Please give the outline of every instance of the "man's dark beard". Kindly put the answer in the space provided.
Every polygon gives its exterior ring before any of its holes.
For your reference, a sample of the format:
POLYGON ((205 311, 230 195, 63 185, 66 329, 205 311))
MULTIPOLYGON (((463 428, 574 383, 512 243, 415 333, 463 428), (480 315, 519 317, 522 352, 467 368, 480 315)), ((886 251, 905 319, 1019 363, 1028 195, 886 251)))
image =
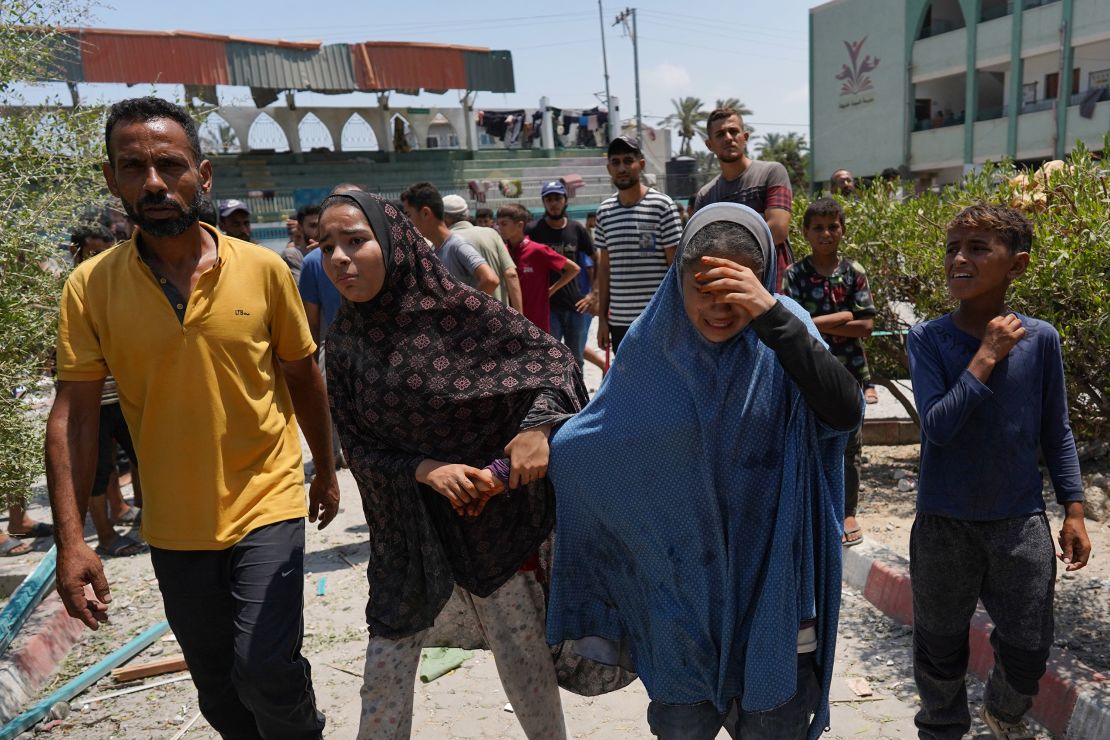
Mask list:
POLYGON ((614 186, 618 188, 618 190, 623 190, 635 188, 639 186, 641 182, 641 177, 632 178, 625 186, 621 184, 615 179, 617 178, 612 178, 614 186))
POLYGON ((203 194, 198 190, 194 195, 193 200, 188 209, 184 210, 164 193, 159 196, 151 195, 145 195, 134 206, 126 201, 122 202, 125 212, 141 231, 154 237, 173 237, 182 234, 198 221, 203 204, 203 194), (168 206, 178 211, 179 215, 171 220, 160 219, 156 220, 144 218, 141 211, 143 206, 168 206))
POLYGON ((567 209, 567 204, 564 203, 558 214, 552 215, 550 209, 545 205, 545 213, 546 217, 552 220, 556 221, 561 220, 565 216, 567 209))

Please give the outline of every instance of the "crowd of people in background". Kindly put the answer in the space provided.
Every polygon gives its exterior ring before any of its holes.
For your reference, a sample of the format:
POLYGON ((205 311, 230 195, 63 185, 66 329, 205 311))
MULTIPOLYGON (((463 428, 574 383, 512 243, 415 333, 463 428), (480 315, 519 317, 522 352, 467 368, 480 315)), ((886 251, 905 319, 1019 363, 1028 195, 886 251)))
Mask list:
MULTIPOLYGON (((828 725, 843 550, 864 539, 858 515, 864 409, 876 399, 864 345, 877 316, 865 269, 841 250, 850 231, 842 204, 858 187, 851 171, 839 169, 800 220, 809 255, 797 260, 789 238, 794 196, 783 165, 751 159, 743 117, 727 107, 709 114, 705 142, 722 170, 684 205, 645 183, 641 142, 623 134, 607 143, 606 165, 616 191, 581 223, 568 216, 568 190, 559 179, 541 185, 542 214, 512 203, 492 211, 419 181, 390 202, 345 182, 288 221, 289 241, 280 254, 251 246, 251 210, 239 199, 212 204, 213 173, 187 112, 155 97, 114 104, 106 126, 106 182, 125 212, 73 231, 73 270, 61 296, 56 399, 48 424, 47 465, 54 526, 11 512, 9 535, 56 537, 59 589, 69 613, 95 630, 112 600, 100 559, 150 553, 168 617, 193 676, 205 718, 224 737, 320 737, 326 720, 315 705, 309 661, 300 653, 305 517, 326 527, 338 510, 337 468, 351 468, 369 528, 368 643, 358 738, 405 738, 410 732, 416 663, 425 644, 491 649, 516 716, 528 738, 566 738, 558 686, 589 694, 618 689, 638 674, 649 693, 648 723, 660 738, 714 738, 722 727, 744 738, 817 738, 828 725), (117 444, 129 458, 135 504, 120 495, 117 444), (311 449, 313 468, 306 507, 298 427, 311 449), (582 381, 586 361, 607 372, 592 400, 582 381), (113 528, 141 521, 145 544, 113 528), (84 543, 85 516, 97 531, 95 552, 84 543)), ((908 350, 923 439, 917 519, 911 541, 915 619, 914 652, 921 738, 957 738, 971 726, 965 688, 968 623, 980 596, 994 620, 995 663, 982 713, 995 737, 1019 737, 1048 656, 1056 559, 1075 571, 1089 558, 1076 450, 1068 424, 1058 336, 1049 324, 1008 311, 1005 291, 1031 258, 1029 221, 1009 208, 984 204, 964 210, 947 228, 945 276, 958 310, 913 328, 908 350), (1039 452, 1043 452, 1066 520, 1055 553, 1040 494, 1039 452)), ((0 554, 19 555, 20 545, 4 539, 0 554)))

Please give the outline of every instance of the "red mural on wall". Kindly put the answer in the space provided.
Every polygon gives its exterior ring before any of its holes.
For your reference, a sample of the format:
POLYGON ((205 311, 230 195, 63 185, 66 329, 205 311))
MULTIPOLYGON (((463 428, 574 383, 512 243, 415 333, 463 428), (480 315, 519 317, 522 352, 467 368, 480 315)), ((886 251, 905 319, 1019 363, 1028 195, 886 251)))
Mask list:
POLYGON ((867 39, 866 35, 860 40, 852 42, 847 41, 843 42, 847 48, 851 64, 844 64, 835 78, 842 81, 840 95, 856 95, 874 89, 869 73, 879 65, 880 58, 867 55, 860 59, 862 48, 867 39))

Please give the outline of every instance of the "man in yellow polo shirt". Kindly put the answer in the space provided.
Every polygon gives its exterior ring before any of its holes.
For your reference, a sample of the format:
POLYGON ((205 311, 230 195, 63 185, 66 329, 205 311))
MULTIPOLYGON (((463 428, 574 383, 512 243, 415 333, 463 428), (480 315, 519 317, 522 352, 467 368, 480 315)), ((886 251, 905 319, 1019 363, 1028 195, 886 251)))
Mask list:
POLYGON ((304 516, 326 527, 338 510, 328 407, 322 379, 311 355, 315 349, 293 278, 279 256, 264 248, 225 236, 197 219, 212 182, 212 165, 201 157, 195 124, 183 108, 149 96, 114 104, 105 125, 108 161, 103 168, 107 183, 138 227, 131 239, 81 264, 68 279, 62 296, 58 344, 59 385, 47 432, 47 472, 58 547, 57 587, 69 613, 95 630, 111 598, 100 561, 83 540, 83 520, 91 488, 101 384, 109 371, 116 379, 123 411, 143 463, 144 515, 142 524, 169 621, 190 668, 205 719, 225 738, 320 738, 325 721, 315 704, 308 661, 301 655, 304 516), (318 463, 306 509, 297 420, 318 463), (96 598, 86 598, 84 584, 91 584, 96 598))

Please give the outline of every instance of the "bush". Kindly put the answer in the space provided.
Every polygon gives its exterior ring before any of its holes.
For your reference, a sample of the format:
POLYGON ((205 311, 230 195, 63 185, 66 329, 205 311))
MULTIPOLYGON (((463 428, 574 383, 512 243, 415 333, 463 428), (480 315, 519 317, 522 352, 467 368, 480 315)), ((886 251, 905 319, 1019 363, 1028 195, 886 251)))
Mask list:
POLYGON ((70 0, 6 0, 0 4, 0 130, 0 506, 22 503, 33 481, 43 473, 42 419, 27 408, 27 395, 17 399, 16 387, 35 388, 45 375, 53 345, 63 268, 57 244, 77 222, 86 205, 104 191, 96 165, 101 156, 101 111, 65 108, 61 101, 38 107, 23 105, 19 83, 29 79, 42 79, 55 54, 65 51, 66 37, 50 31, 25 32, 20 26, 43 28, 80 24, 85 9, 70 0))
MULTIPOLYGON (((980 173, 968 177, 960 186, 898 200, 878 181, 843 203, 847 220, 843 253, 866 269, 877 308, 876 331, 894 331, 893 335, 872 337, 866 341, 869 363, 878 382, 909 376, 903 331, 919 320, 936 317, 956 308, 947 293, 943 272, 945 225, 960 209, 979 201, 1020 205, 1034 224, 1034 241, 1028 271, 1011 286, 1009 306, 1014 310, 1052 323, 1061 335, 1072 425, 1078 441, 1097 442, 1106 439, 1110 404, 1110 196, 1107 170, 1079 145, 1064 165, 1043 173, 1042 178, 1027 179, 1011 164, 989 165, 980 173)), ((796 196, 791 241, 798 259, 810 252, 800 228, 808 199, 796 196)))

